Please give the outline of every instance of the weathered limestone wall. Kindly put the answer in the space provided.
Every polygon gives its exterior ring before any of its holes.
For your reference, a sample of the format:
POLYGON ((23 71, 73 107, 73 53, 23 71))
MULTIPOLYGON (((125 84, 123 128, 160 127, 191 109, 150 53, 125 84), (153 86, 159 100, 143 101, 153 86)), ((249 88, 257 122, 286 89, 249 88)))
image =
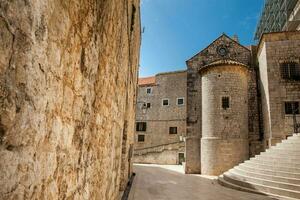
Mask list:
POLYGON ((259 73, 260 81, 259 80, 260 85, 261 97, 262 110, 263 126, 264 131, 265 139, 269 139, 270 138, 270 134, 271 126, 270 117, 269 92, 269 86, 267 66, 266 47, 264 43, 260 48, 261 48, 260 52, 258 54, 259 69, 259 73))
POLYGON ((251 54, 256 54, 251 46, 251 50, 241 45, 224 34, 218 38, 207 47, 198 53, 186 62, 188 67, 187 74, 187 121, 186 154, 186 164, 185 173, 200 173, 201 169, 201 157, 203 154, 201 151, 201 145, 200 141, 202 136, 202 96, 201 98, 202 89, 201 76, 198 71, 203 67, 213 62, 224 59, 229 59, 240 62, 250 67, 249 68, 248 97, 248 101, 252 103, 248 107, 248 120, 244 123, 248 124, 249 141, 250 145, 249 154, 253 156, 261 151, 261 146, 259 124, 258 101, 255 64, 251 54), (218 47, 224 46, 228 51, 226 56, 222 56, 218 54, 218 47))
POLYGON ((140 149, 135 149, 134 153, 133 162, 136 163, 160 164, 174 164, 172 165, 180 164, 179 155, 179 153, 184 153, 185 147, 185 143, 183 142, 176 142, 178 143, 174 143, 166 145, 161 145, 153 147, 140 149))
MULTIPOLYGON (((155 83, 150 85, 139 85, 138 92, 137 102, 139 102, 136 108, 136 122, 146 122, 146 131, 136 131, 135 136, 135 150, 162 145, 166 145, 174 143, 179 143, 186 134, 186 71, 175 71, 173 72, 169 72, 157 74, 155 77, 155 83), (177 134, 169 134, 169 127, 177 127, 177 134), (162 99, 169 99, 169 106, 162 106, 162 99), (184 98, 184 105, 177 105, 177 98, 184 98), (149 103, 151 104, 150 108, 144 109, 142 107, 144 103, 149 103), (144 141, 138 141, 138 135, 144 135, 144 141), (152 89, 151 95, 146 93, 147 87, 152 89)), ((163 163, 164 155, 159 157, 163 159, 158 163, 163 163)), ((175 157, 171 159, 176 161, 177 155, 174 153, 175 157)), ((176 152, 178 148, 176 146, 173 151, 176 152)), ((169 164, 170 162, 166 160, 165 164, 169 164)), ((174 146, 168 146, 172 149, 174 146)), ((154 161, 155 159, 149 158, 154 161)), ((147 158, 143 159, 147 161, 147 158)))
POLYGON ((175 165, 179 164, 178 155, 178 151, 174 150, 167 150, 159 153, 153 152, 149 153, 146 155, 134 155, 133 161, 135 162, 133 163, 150 164, 154 164, 171 165, 175 165))
POLYGON ((57 0, 35 1, 0 1, 0 140, 0 199, 117 199, 120 190, 124 189, 130 172, 130 155, 134 134, 134 105, 137 77, 137 69, 139 60, 140 32, 139 0, 129 0, 125 1, 113 0, 108 1, 100 0, 75 0, 61 1, 57 0))
POLYGON ((205 175, 219 175, 238 164, 249 158, 248 125, 248 88, 249 76, 247 66, 221 65, 219 66, 210 67, 206 70, 202 70, 202 124, 201 153, 201 173, 205 175), (222 108, 222 97, 229 97, 229 108, 225 109, 222 108))
MULTIPOLYGON (((272 145, 275 144, 293 133, 293 115, 285 114, 285 102, 293 101, 300 102, 300 82, 296 80, 286 80, 281 77, 280 66, 282 62, 293 62, 300 63, 299 55, 300 49, 300 32, 295 31, 295 32, 270 33, 264 35, 260 43, 258 54, 260 76, 261 82, 260 87, 262 92, 262 96, 264 123, 264 128, 266 139, 271 141, 272 145)), ((300 117, 298 116, 298 121, 300 121, 300 117)))

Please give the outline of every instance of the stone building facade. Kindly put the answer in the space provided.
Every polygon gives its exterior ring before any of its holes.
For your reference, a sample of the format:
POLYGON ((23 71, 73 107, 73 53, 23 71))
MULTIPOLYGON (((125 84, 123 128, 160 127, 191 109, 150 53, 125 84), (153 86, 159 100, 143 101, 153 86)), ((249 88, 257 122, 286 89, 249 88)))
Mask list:
POLYGON ((219 175, 247 159, 259 153, 272 144, 273 145, 292 134, 294 120, 298 119, 300 90, 300 53, 300 31, 264 34, 258 46, 244 47, 235 39, 229 37, 224 34, 218 38, 206 48, 187 61, 187 116, 186 149, 186 173, 200 173, 210 175, 219 175))
POLYGON ((134 139, 134 128, 136 89, 140 42, 140 27, 139 0, 108 0, 74 0, 68 1, 47 0, 43 1, 0 1, 0 8, 0 161, 0 199, 70 199, 79 200, 104 199, 111 200, 118 199, 124 189, 131 174, 131 158, 134 139))
POLYGON ((158 74, 154 77, 142 78, 139 81, 136 114, 136 132, 135 145, 134 162, 141 163, 174 164, 178 164, 184 161, 184 144, 183 139, 186 134, 186 71, 177 71, 158 74))
MULTIPOLYGON (((262 112, 265 138, 270 140, 266 142, 272 143, 272 145, 280 141, 293 133, 294 129, 293 125, 294 121, 294 115, 289 109, 292 107, 299 109, 300 95, 300 71, 299 67, 300 59, 300 32, 294 31, 296 32, 283 32, 264 34, 258 46, 257 55, 259 66, 259 72, 260 76, 259 81, 260 89, 262 96, 261 98, 262 102, 262 112)), ((295 112, 299 115, 299 110, 295 112)))

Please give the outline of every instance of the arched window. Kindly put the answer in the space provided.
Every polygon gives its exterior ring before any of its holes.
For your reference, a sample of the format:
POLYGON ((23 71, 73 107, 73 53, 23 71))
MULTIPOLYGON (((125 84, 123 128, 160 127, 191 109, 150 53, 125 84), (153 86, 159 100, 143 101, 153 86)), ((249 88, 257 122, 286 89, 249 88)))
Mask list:
POLYGON ((284 62, 283 64, 282 62, 280 66, 281 70, 281 76, 283 79, 290 80, 300 80, 300 68, 299 63, 295 62, 284 62))

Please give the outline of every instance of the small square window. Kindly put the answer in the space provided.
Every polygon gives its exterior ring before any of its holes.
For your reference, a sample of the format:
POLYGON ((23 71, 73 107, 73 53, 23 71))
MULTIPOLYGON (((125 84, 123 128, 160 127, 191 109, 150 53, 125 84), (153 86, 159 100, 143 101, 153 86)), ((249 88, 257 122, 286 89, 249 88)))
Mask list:
POLYGON ((169 134, 177 134, 177 127, 169 127, 169 134))
POLYGON ((177 98, 177 105, 184 105, 184 98, 177 98))
POLYGON ((147 103, 146 105, 148 109, 149 108, 151 107, 151 103, 147 103))
POLYGON ((163 99, 162 102, 163 107, 164 106, 168 106, 169 104, 169 99, 163 99))
POLYGON ((146 91, 147 94, 151 94, 152 92, 152 88, 147 88, 146 91))
POLYGON ((285 114, 292 114, 296 113, 294 114, 299 114, 299 102, 285 102, 285 114))
POLYGON ((137 122, 136 125, 136 131, 144 131, 145 133, 146 129, 146 122, 137 122))
POLYGON ((230 104, 229 97, 222 97, 222 108, 225 110, 229 108, 230 106, 230 104))
POLYGON ((145 135, 138 135, 138 142, 144 142, 145 140, 145 135))

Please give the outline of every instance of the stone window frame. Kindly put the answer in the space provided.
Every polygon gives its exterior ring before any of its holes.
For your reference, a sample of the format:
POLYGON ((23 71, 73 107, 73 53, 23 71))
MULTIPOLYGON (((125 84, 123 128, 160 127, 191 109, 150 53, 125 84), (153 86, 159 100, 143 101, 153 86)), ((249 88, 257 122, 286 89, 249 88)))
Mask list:
POLYGON ((220 99, 220 107, 222 111, 226 111, 231 109, 231 102, 230 104, 231 100, 231 97, 228 95, 222 95, 220 99), (224 98, 228 98, 228 107, 226 108, 223 107, 223 100, 224 98))
POLYGON ((152 103, 148 102, 146 104, 146 109, 147 109, 151 108, 151 104, 152 103))
POLYGON ((176 100, 176 105, 179 106, 184 106, 185 104, 185 98, 183 97, 178 97, 176 100), (183 103, 182 104, 178 104, 178 100, 181 99, 183 100, 183 103))
POLYGON ((186 161, 186 156, 185 152, 180 151, 180 153, 179 151, 177 155, 178 155, 178 163, 179 161, 180 156, 179 155, 182 154, 183 154, 184 162, 186 161))
POLYGON ((139 134, 137 140, 137 142, 141 143, 145 142, 145 135, 139 134), (140 139, 141 137, 142 139, 143 140, 140 139))
MULTIPOLYGON (((287 100, 283 102, 283 112, 285 116, 293 116, 293 113, 289 113, 285 112, 287 111, 287 103, 292 103, 290 104, 295 103, 299 104, 298 105, 298 109, 297 107, 298 110, 300 107, 300 100, 287 100)), ((300 110, 299 109, 297 113, 296 111, 296 115, 299 115, 300 114, 300 110)))
POLYGON ((147 122, 141 121, 137 122, 136 123, 136 131, 139 132, 146 132, 147 130, 147 122), (139 124, 144 124, 142 126, 144 127, 140 128, 139 124))
POLYGON ((178 133, 178 127, 176 126, 171 126, 173 127, 169 127, 169 135, 177 135, 178 133), (176 131, 173 131, 174 130, 176 131))
MULTIPOLYGON (((283 71, 282 67, 284 64, 291 63, 295 63, 299 68, 300 71, 300 58, 290 57, 288 58, 283 58, 279 59, 278 63, 279 69, 280 79, 284 81, 298 81, 296 82, 300 81, 300 79, 299 80, 291 78, 284 78, 282 72, 283 71)), ((300 76, 298 77, 300 78, 300 76)))
POLYGON ((163 98, 162 101, 162 105, 163 107, 168 106, 170 106, 170 102, 169 98, 163 98), (164 101, 167 100, 168 101, 168 105, 164 105, 164 101))
POLYGON ((147 95, 151 95, 153 91, 153 88, 151 87, 146 87, 146 93, 147 95), (148 94, 148 89, 150 89, 150 92, 148 94))

